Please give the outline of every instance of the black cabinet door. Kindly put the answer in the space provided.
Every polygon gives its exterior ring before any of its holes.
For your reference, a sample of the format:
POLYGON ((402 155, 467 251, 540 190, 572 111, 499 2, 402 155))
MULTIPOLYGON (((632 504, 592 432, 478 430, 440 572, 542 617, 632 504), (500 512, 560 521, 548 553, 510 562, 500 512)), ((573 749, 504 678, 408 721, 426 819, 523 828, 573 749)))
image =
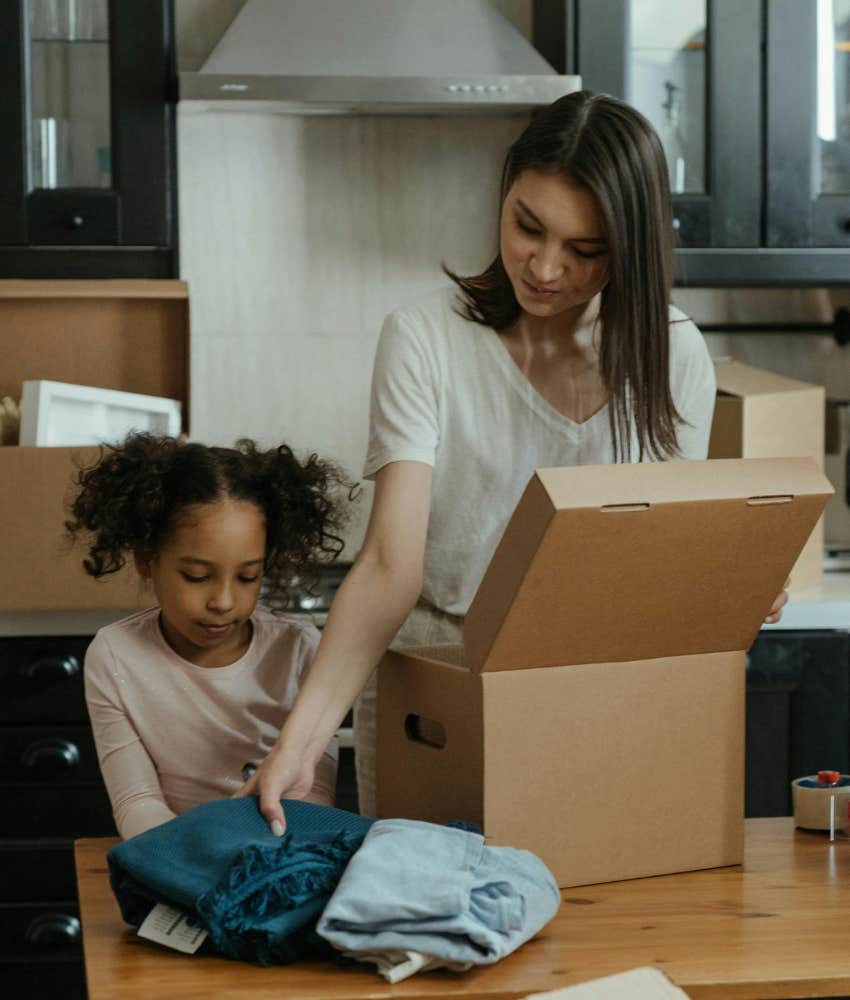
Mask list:
POLYGON ((177 272, 173 13, 171 0, 144 0, 138 4, 117 0, 95 0, 80 6, 25 0, 0 4, 0 81, 4 95, 0 124, 0 172, 4 179, 0 196, 0 277, 174 277, 177 272))
POLYGON ((684 248, 729 247, 757 247, 760 240, 760 76, 761 4, 756 0, 695 0, 681 5, 669 23, 643 21, 631 0, 578 0, 575 22, 577 69, 586 88, 620 97, 635 105, 655 126, 667 154, 679 246, 684 248))
POLYGON ((767 245, 771 247, 850 247, 850 8, 841 15, 839 6, 793 0, 772 0, 766 7, 767 27, 767 118, 767 180, 766 197, 767 245))
POLYGON ((850 273, 850 18, 834 5, 825 18, 823 4, 792 0, 682 0, 670 5, 669 17, 657 18, 657 6, 634 0, 534 0, 535 43, 558 70, 580 74, 585 88, 626 99, 649 118, 661 137, 668 160, 677 232, 676 271, 678 284, 704 286, 846 285, 850 273))
POLYGON ((792 814, 790 783, 794 778, 832 768, 847 774, 850 767, 850 635, 844 631, 762 631, 748 654, 745 809, 748 816, 776 816, 792 814))

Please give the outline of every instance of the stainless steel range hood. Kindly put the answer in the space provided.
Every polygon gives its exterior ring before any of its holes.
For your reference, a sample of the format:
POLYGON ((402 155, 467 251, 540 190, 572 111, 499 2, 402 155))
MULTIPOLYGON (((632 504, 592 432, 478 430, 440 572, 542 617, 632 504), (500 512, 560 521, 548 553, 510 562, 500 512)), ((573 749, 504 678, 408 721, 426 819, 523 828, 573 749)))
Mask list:
POLYGON ((267 110, 297 113, 423 114, 523 112, 580 88, 579 77, 558 75, 519 31, 486 0, 248 0, 200 70, 180 73, 180 104, 195 109, 267 110))

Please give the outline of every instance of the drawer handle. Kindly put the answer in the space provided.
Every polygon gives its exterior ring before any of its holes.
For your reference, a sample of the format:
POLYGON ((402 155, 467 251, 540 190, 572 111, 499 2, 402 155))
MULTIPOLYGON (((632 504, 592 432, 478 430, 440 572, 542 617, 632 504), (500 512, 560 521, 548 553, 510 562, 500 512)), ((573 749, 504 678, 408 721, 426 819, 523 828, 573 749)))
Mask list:
POLYGON ((80 754, 77 746, 72 742, 58 738, 50 738, 35 742, 26 747, 20 760, 26 768, 39 773, 51 773, 72 768, 78 765, 80 760, 80 754))
POLYGON ((80 921, 75 917, 67 914, 59 913, 48 913, 40 915, 30 922, 25 932, 25 939, 27 943, 41 950, 56 950, 79 943, 81 935, 80 921))
POLYGON ((41 681, 48 684, 63 680, 71 679, 80 672, 80 660, 75 656, 69 655, 49 656, 40 658, 28 663, 21 668, 21 673, 28 679, 36 682, 41 681))

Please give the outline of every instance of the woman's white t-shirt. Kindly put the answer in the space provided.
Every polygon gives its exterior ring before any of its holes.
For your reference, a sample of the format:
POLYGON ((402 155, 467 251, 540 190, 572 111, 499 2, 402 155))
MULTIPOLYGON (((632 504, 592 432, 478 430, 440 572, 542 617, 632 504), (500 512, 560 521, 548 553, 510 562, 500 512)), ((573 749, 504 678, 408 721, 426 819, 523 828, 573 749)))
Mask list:
MULTIPOLYGON (((375 360, 372 385, 370 435, 364 475, 371 479, 385 464, 405 459, 433 466, 431 505, 426 544, 422 598, 434 608, 458 617, 465 615, 508 520, 535 468, 612 463, 615 459, 607 405, 581 424, 556 411, 527 380, 495 331, 458 315, 459 293, 451 286, 390 314, 385 320, 375 360)), ((681 311, 670 306, 670 384, 674 406, 686 423, 678 427, 678 442, 682 459, 706 458, 715 398, 714 368, 701 333, 681 311)), ((632 456, 638 455, 634 427, 632 456)))

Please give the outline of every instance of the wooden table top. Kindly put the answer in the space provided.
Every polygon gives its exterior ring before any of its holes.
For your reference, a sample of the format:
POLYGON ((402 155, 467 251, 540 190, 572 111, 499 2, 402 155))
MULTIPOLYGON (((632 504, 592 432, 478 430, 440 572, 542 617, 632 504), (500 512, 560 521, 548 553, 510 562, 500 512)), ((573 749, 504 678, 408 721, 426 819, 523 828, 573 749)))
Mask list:
POLYGON ((829 844, 825 835, 796 831, 790 818, 747 820, 744 865, 564 890, 560 913, 535 939, 494 966, 458 973, 435 972, 419 975, 392 987, 368 965, 340 969, 327 962, 303 962, 292 966, 265 968, 206 955, 186 956, 141 939, 123 923, 108 884, 105 852, 116 842, 109 838, 80 840, 75 845, 89 999, 155 1000, 164 997, 268 1000, 295 997, 305 1000, 457 997, 466 1000, 509 1000, 645 965, 657 965, 694 1000, 850 996, 850 840, 829 844))

